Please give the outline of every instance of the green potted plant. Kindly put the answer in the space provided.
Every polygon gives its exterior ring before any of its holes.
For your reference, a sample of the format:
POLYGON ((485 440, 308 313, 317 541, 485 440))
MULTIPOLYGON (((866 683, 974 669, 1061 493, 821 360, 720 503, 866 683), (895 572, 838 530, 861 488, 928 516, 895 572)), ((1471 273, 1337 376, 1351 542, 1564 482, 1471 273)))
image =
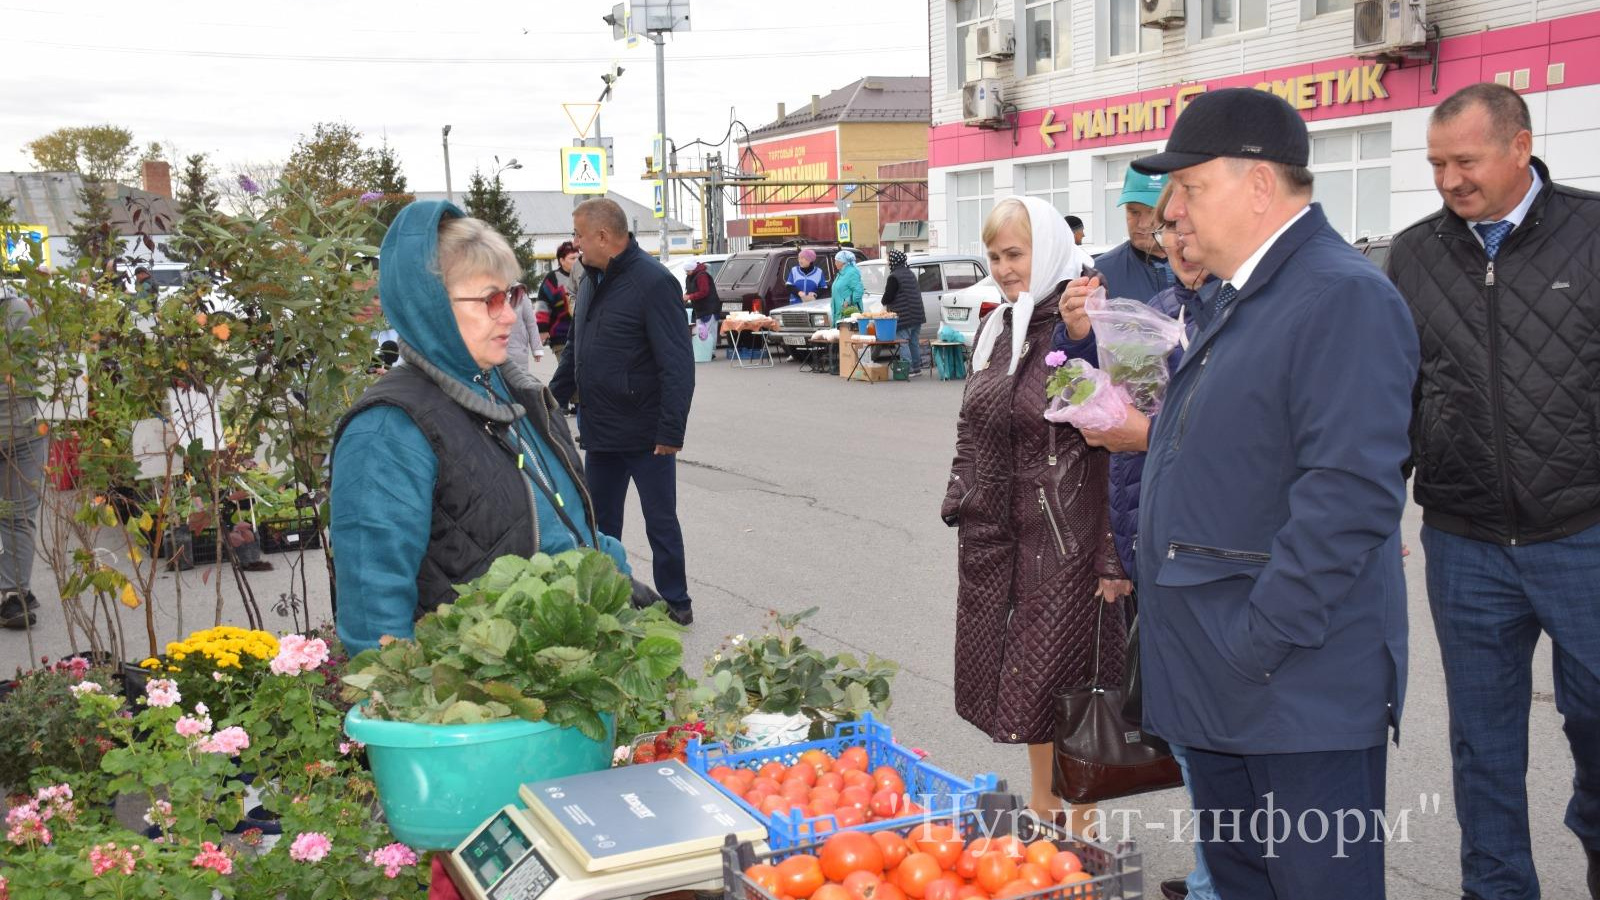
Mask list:
POLYGON ((112 680, 109 668, 91 666, 87 659, 76 657, 55 662, 39 670, 18 674, 12 689, 0 702, 0 789, 10 792, 28 788, 29 781, 47 770, 65 773, 91 772, 97 769, 104 752, 110 747, 109 734, 95 722, 84 720, 78 714, 79 703, 73 687, 89 680, 110 691, 112 680))
POLYGON ((699 711, 715 735, 729 737, 736 751, 823 738, 837 721, 853 721, 869 711, 881 716, 891 705, 890 689, 898 664, 869 655, 864 663, 849 653, 828 655, 806 644, 796 632, 797 626, 818 611, 816 607, 786 616, 772 612, 777 629, 748 639, 734 635, 707 663, 706 678, 694 695, 699 711))
POLYGON ((451 848, 495 809, 516 800, 518 787, 526 782, 607 767, 618 739, 658 726, 675 702, 688 702, 679 629, 660 606, 639 610, 631 606, 632 583, 604 553, 573 550, 558 556, 503 557, 475 582, 457 587, 459 598, 419 619, 412 640, 395 640, 356 655, 343 679, 348 700, 361 701, 345 718, 346 733, 365 745, 388 821, 402 840, 415 847, 451 848))

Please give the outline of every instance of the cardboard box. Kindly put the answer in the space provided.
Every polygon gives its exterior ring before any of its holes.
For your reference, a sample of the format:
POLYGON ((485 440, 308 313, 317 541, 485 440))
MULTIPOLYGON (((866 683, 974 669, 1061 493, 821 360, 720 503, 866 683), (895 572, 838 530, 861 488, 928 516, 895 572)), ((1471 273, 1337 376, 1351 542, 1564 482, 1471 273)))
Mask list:
POLYGON ((855 379, 871 382, 882 382, 891 380, 891 368, 889 364, 882 363, 868 362, 859 367, 863 377, 855 379))
POLYGON ((845 321, 839 323, 840 335, 838 348, 839 356, 839 375, 846 380, 851 379, 857 364, 856 359, 856 350, 850 341, 857 333, 854 322, 845 321))

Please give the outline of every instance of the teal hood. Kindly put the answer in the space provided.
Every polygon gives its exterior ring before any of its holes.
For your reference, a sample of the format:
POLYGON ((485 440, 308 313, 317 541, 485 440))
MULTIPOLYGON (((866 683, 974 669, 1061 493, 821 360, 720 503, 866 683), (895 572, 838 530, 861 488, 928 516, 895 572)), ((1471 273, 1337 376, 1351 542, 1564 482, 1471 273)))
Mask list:
POLYGON ((446 201, 426 200, 408 204, 390 225, 381 245, 379 291, 384 314, 406 344, 447 375, 469 384, 481 371, 463 342, 440 274, 437 257, 439 224, 446 217, 466 217, 460 209, 446 201))

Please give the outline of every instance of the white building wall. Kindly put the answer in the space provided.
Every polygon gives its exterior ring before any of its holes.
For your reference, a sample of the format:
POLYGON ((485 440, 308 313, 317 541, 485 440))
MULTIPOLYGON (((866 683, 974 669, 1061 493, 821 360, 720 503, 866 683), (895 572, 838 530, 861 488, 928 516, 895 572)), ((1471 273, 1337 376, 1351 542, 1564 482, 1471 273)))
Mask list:
MULTIPOLYGON (((1014 78, 1021 59, 988 64, 987 76, 1003 78, 1007 101, 1028 110, 1341 57, 1350 56, 1353 13, 1348 10, 1307 19, 1300 0, 1270 0, 1267 28, 1246 35, 1199 39, 1198 0, 1189 0, 1188 25, 1162 33, 1162 50, 1103 62, 1097 61, 1097 47, 1107 39, 1094 25, 1105 18, 1105 0, 1074 0, 1071 67, 1061 72, 1014 78)), ((1071 211, 1088 223, 1090 244, 1102 245, 1122 240, 1119 211, 1106 208, 1106 158, 1157 151, 1162 141, 1154 141, 929 169, 931 252, 954 252, 966 249, 956 245, 952 191, 956 173, 992 168, 995 200, 1014 194, 1021 181, 1017 166, 1068 160, 1071 211)), ((1600 156, 1593 149, 1600 141, 1600 86, 1583 86, 1525 94, 1534 123, 1535 150, 1560 182, 1600 191, 1600 156)), ((1427 108, 1309 122, 1312 135, 1385 124, 1391 128, 1389 230, 1397 230, 1440 207, 1425 152, 1427 108)), ((1448 37, 1600 10, 1600 0, 1428 0, 1428 17, 1448 37)), ((953 85, 954 0, 929 0, 934 127, 961 121, 961 90, 953 85)), ((1024 0, 995 0, 1000 9, 1014 8, 1019 47, 1024 41, 1024 0)))

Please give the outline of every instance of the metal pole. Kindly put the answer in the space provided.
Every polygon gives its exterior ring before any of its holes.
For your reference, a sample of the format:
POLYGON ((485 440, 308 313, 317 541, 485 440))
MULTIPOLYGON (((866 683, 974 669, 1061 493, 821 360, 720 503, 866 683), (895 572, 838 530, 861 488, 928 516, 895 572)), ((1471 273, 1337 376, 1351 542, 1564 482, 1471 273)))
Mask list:
POLYGON ((662 136, 661 159, 656 160, 661 175, 663 216, 660 231, 660 260, 666 264, 670 258, 669 235, 670 207, 667 177, 666 104, 664 50, 664 34, 660 32, 653 33, 656 49, 657 99, 657 115, 658 133, 662 136))
POLYGON ((445 125, 442 130, 442 135, 445 175, 448 201, 454 205, 453 189, 451 185, 450 163, 449 161, 448 138, 451 129, 451 125, 445 125))

